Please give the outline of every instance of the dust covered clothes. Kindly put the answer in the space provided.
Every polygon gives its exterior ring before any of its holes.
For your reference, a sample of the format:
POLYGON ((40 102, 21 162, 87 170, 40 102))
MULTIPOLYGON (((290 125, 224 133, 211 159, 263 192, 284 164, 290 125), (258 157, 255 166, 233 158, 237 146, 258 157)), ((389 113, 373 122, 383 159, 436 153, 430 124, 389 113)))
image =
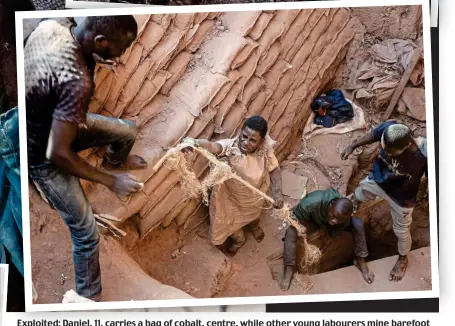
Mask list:
MULTIPOLYGON (((391 212, 393 224, 393 230, 398 240, 398 248, 399 254, 403 256, 408 254, 412 246, 412 239, 410 229, 412 222, 412 214, 419 188, 421 179, 427 170, 427 161, 424 148, 425 143, 418 145, 420 149, 413 153, 406 151, 401 155, 394 157, 388 157, 383 149, 374 164, 372 172, 360 184, 356 189, 354 194, 357 201, 365 203, 373 200, 377 197, 384 199, 389 205, 391 212)), ((379 142, 385 129, 396 122, 392 121, 386 121, 377 127, 373 132, 374 139, 379 142)))
POLYGON ((43 163, 46 159, 46 151, 50 132, 53 119, 78 124, 85 124, 89 102, 93 94, 93 76, 86 63, 81 47, 72 34, 73 20, 63 19, 42 21, 29 37, 24 49, 25 71, 26 106, 28 157, 29 166, 43 163))
MULTIPOLYGON (((230 236, 245 226, 259 219, 265 209, 269 206, 262 197, 255 194, 249 189, 237 180, 230 179, 214 187, 210 200, 209 208, 210 212, 210 242, 214 245, 221 245, 230 236)), ((274 154, 273 147, 273 142, 271 138, 266 136, 262 145, 256 152, 246 155, 242 153, 239 147, 239 137, 217 141, 223 149, 220 155, 225 158, 235 173, 254 187, 263 192, 266 193, 270 185, 270 173, 280 165, 274 154)))
MULTIPOLYGON (((373 170, 368 178, 374 180, 382 189, 389 196, 401 207, 413 207, 416 203, 416 199, 420 184, 420 180, 427 170, 427 159, 420 149, 415 152, 406 151, 401 155, 394 157, 387 156, 383 148, 373 166, 373 170)), ((373 137, 379 143, 386 128, 397 123, 394 121, 386 121, 373 130, 373 137)))

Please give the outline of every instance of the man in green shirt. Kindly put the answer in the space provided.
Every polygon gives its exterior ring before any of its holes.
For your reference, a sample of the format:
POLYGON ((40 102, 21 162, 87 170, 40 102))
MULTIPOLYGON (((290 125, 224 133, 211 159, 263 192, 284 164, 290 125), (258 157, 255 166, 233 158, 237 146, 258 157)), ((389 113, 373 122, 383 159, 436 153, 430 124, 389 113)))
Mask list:
MULTIPOLYGON (((362 273, 364 278, 367 283, 372 283, 374 280, 374 274, 368 268, 365 262, 368 252, 363 221, 356 217, 352 217, 353 209, 353 203, 347 198, 341 196, 338 191, 333 188, 325 190, 320 190, 314 191, 306 195, 292 211, 292 218, 296 219, 303 226, 304 232, 303 237, 306 237, 306 230, 309 223, 313 223, 320 228, 326 229, 329 236, 337 236, 344 230, 350 229, 354 232, 355 248, 355 259, 354 263, 362 273)), ((298 236, 298 231, 291 225, 286 231, 284 242, 284 271, 280 286, 283 291, 288 291, 293 275, 296 270, 296 252, 298 236)))

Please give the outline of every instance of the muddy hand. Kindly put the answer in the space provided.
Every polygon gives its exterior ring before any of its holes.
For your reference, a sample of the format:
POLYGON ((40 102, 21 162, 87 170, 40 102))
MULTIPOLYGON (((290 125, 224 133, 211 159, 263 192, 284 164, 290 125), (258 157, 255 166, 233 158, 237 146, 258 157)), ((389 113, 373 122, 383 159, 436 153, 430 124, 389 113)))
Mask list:
POLYGON ((181 143, 184 144, 192 145, 188 147, 183 148, 182 151, 184 154, 188 154, 193 152, 193 148, 191 146, 195 146, 196 144, 196 142, 194 138, 192 138, 186 137, 188 138, 184 138, 181 143))
POLYGON ((354 150, 352 146, 348 146, 341 154, 341 158, 344 160, 345 160, 352 154, 354 150))
POLYGON ((115 176, 114 181, 110 189, 115 193, 121 198, 141 190, 142 188, 143 190, 143 183, 141 183, 133 176, 129 174, 118 174, 116 175, 115 176))

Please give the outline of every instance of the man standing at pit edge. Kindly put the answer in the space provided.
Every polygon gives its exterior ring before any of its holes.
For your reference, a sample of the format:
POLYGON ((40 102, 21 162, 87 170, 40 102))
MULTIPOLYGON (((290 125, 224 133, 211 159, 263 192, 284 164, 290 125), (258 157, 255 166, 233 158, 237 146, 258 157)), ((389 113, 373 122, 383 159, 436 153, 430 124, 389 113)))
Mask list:
POLYGON ((99 236, 92 209, 82 188, 79 178, 103 184, 121 197, 139 191, 143 186, 130 174, 114 174, 107 171, 115 169, 129 170, 146 168, 147 164, 141 157, 129 155, 137 137, 137 127, 132 122, 88 113, 88 106, 94 90, 93 74, 96 63, 120 57, 132 43, 137 35, 137 23, 132 15, 121 16, 87 17, 78 25, 71 19, 43 20, 28 38, 24 49, 25 65, 26 111, 29 173, 37 186, 57 210, 70 230, 73 248, 76 290, 79 295, 94 301, 101 300, 101 276, 99 260, 99 236), (88 148, 107 146, 102 169, 96 168, 78 156, 77 152, 88 148))
POLYGON ((355 205, 373 200, 377 197, 384 199, 389 204, 393 221, 393 230, 398 239, 398 247, 399 257, 389 276, 389 281, 400 281, 404 276, 408 262, 407 255, 411 249, 412 241, 410 229, 412 221, 412 213, 417 201, 417 196, 423 175, 427 175, 426 140, 422 137, 414 138, 410 129, 404 125, 391 120, 383 123, 344 150, 342 154, 342 159, 346 159, 358 147, 376 142, 380 142, 382 148, 370 174, 365 178, 355 190, 354 195, 354 201, 355 205))

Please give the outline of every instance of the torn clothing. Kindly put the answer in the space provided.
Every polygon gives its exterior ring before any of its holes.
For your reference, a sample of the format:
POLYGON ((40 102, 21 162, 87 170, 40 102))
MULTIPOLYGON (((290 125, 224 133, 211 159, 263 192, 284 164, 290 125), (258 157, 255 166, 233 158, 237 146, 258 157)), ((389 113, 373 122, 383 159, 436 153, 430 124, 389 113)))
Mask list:
POLYGON ((397 204, 395 200, 388 195, 375 181, 367 177, 360 184, 355 190, 354 194, 356 200, 363 203, 374 200, 376 197, 380 197, 388 203, 390 208, 393 222, 393 230, 398 239, 398 251, 400 255, 407 255, 411 249, 412 243, 410 228, 412 221, 412 217, 413 207, 403 207, 397 204))
MULTIPOLYGON (((209 205, 210 221, 209 238, 212 245, 220 245, 224 243, 228 237, 239 231, 243 227, 260 218, 264 210, 269 207, 263 198, 257 195, 244 185, 237 180, 233 179, 229 179, 222 183, 215 186, 212 192, 209 205)), ((273 140, 267 135, 262 145, 254 153, 246 155, 240 152, 238 136, 237 138, 221 140, 217 142, 224 148, 219 156, 223 157, 237 175, 254 187, 264 193, 268 190, 271 182, 270 177, 270 172, 277 168, 279 165, 273 151, 273 140)))
POLYGON ((28 38, 24 50, 26 109, 28 156, 28 164, 37 165, 46 162, 46 151, 53 119, 65 122, 77 124, 85 124, 89 103, 94 91, 93 74, 88 67, 81 47, 72 34, 72 29, 75 21, 65 18, 59 19, 43 20, 28 38))
MULTIPOLYGON (((356 257, 366 258, 369 255, 367 246, 365 229, 363 221, 355 217, 351 217, 349 226, 347 229, 351 230, 353 234, 355 246, 355 250, 354 253, 356 257)), ((299 239, 298 232, 292 225, 286 231, 284 239, 284 253, 283 258, 285 266, 297 266, 296 262, 297 254, 297 247, 301 244, 299 239)), ((302 223, 306 228, 309 222, 309 221, 302 220, 302 223)))
MULTIPOLYGON (((416 203, 416 199, 422 176, 427 173, 427 159, 420 149, 415 152, 411 152, 407 150, 402 154, 395 157, 389 157, 383 148, 373 165, 373 169, 370 175, 370 179, 374 180, 384 191, 390 197, 401 207, 413 207, 416 203)), ((375 141, 380 142, 385 129, 390 126, 398 123, 392 120, 390 120, 381 124, 373 130, 373 136, 375 141)), ((422 142, 426 146, 426 142, 422 142)))
MULTIPOLYGON (((99 261, 99 234, 92 209, 81 185, 79 178, 66 174, 51 162, 47 161, 38 165, 29 166, 30 176, 53 207, 57 210, 69 229, 71 234, 75 275, 76 290, 79 295, 91 299, 99 297, 101 290, 101 275, 99 261)), ((137 128, 132 122, 117 119, 88 113, 86 127, 79 127, 77 136, 72 148, 77 152, 93 147, 108 146, 106 153, 106 160, 111 163, 122 163, 127 159, 137 135, 137 128)))
POLYGON ((326 227, 330 235, 336 235, 350 226, 348 221, 333 226, 328 223, 328 212, 329 206, 333 201, 342 197, 338 191, 332 187, 326 190, 317 190, 310 193, 300 200, 299 204, 294 208, 293 213, 300 223, 304 221, 312 221, 319 227, 326 227))
POLYGON ((4 264, 11 261, 19 272, 24 276, 23 253, 23 246, 21 198, 20 165, 19 142, 19 124, 18 109, 14 108, 0 115, 0 130, 1 134, 0 139, 0 264, 4 264))

